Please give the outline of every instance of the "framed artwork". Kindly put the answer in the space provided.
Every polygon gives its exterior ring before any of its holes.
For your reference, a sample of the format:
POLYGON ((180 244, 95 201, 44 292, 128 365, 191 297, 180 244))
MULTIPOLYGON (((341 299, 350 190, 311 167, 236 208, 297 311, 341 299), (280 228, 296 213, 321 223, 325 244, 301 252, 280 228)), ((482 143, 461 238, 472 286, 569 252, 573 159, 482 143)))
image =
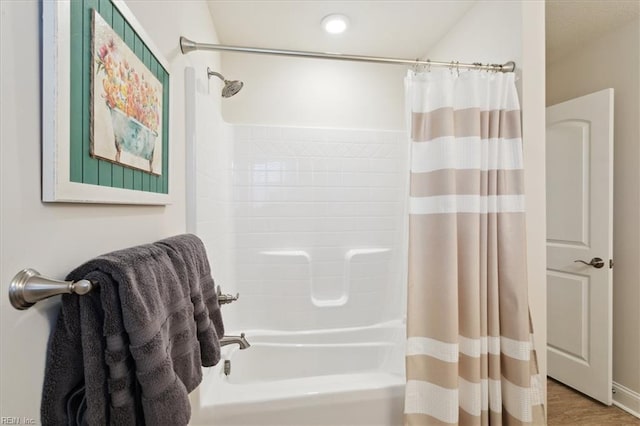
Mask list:
POLYGON ((72 202, 164 205, 170 203, 169 186, 169 128, 170 116, 168 64, 125 4, 117 0, 52 0, 43 2, 43 182, 42 200, 46 202, 72 202))
POLYGON ((124 42, 107 22, 93 8, 92 45, 93 62, 91 104, 92 109, 91 156, 126 166, 143 170, 156 175, 161 175, 162 147, 162 84, 155 76, 124 42))

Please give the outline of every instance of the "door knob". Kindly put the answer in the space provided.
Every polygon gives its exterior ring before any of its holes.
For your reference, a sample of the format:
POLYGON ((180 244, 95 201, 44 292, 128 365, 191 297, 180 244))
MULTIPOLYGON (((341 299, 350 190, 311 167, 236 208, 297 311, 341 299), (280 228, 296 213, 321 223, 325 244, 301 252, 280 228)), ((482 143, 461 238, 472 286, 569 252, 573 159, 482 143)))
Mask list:
POLYGON ((599 269, 603 267, 605 263, 602 258, 597 257, 593 257, 589 263, 583 260, 576 260, 573 262, 579 262, 592 267, 599 269))

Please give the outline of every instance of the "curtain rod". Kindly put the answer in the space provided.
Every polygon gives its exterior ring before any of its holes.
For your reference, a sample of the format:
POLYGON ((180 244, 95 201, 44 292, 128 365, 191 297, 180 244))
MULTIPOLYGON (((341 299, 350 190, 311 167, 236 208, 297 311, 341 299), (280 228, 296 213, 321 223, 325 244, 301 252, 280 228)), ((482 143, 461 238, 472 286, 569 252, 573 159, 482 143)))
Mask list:
POLYGON ((327 59, 364 62, 391 64, 400 64, 431 67, 447 67, 451 69, 471 69, 492 71, 499 72, 513 72, 516 66, 515 62, 511 61, 501 64, 464 63, 454 62, 446 62, 426 60, 417 60, 357 55, 289 50, 236 46, 218 44, 198 43, 181 36, 180 39, 180 47, 183 54, 198 50, 207 50, 246 53, 263 54, 309 58, 327 59))

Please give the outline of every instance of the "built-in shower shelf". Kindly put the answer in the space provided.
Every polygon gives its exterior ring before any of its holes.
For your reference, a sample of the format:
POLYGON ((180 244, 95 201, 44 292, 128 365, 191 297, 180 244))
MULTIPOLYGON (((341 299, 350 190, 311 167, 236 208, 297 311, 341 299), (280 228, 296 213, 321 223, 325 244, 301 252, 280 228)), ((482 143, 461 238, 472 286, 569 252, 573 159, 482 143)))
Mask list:
POLYGON ((335 271, 335 276, 317 276, 318 270, 314 271, 314 263, 311 254, 304 250, 296 249, 268 250, 259 252, 264 258, 264 262, 272 266, 276 265, 284 280, 293 276, 309 289, 309 299, 312 305, 319 308, 333 308, 347 305, 350 299, 365 294, 371 295, 380 290, 381 285, 388 279, 384 270, 380 270, 380 266, 389 262, 392 249, 387 247, 352 248, 345 252, 342 259, 343 269, 335 271))

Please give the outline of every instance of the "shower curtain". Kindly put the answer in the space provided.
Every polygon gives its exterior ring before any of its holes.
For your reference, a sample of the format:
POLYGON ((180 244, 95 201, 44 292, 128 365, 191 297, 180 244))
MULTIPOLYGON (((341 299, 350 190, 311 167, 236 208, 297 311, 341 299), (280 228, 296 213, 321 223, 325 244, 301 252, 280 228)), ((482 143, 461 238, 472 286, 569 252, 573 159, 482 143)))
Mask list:
POLYGON ((439 72, 409 73, 406 83, 411 125, 411 165, 409 209, 409 269, 406 374, 405 424, 412 425, 452 424, 467 425, 494 425, 545 424, 541 383, 534 354, 528 305, 522 147, 519 103, 513 73, 464 72, 459 74, 446 70, 439 72))

